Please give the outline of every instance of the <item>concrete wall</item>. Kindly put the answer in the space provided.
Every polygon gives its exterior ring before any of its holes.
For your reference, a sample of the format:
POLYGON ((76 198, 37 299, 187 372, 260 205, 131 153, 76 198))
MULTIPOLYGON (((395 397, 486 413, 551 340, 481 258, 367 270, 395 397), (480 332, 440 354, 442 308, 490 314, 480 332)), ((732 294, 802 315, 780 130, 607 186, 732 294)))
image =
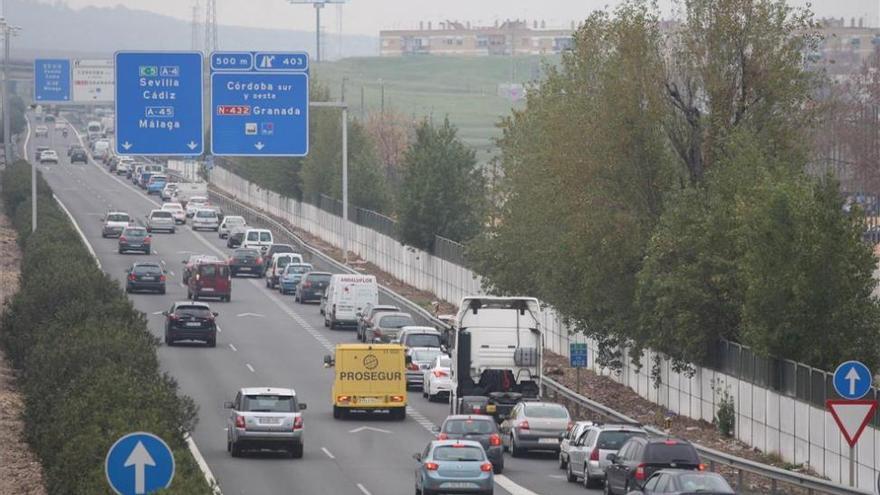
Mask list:
MULTIPOLYGON (((778 454, 787 462, 809 465, 814 471, 836 482, 849 483, 849 449, 829 412, 807 403, 713 370, 700 368, 691 377, 675 372, 667 359, 661 359, 661 386, 655 389, 649 376, 654 354, 649 351, 641 361, 646 365, 639 370, 627 359, 621 374, 609 374, 608 370, 597 366, 593 357, 597 355, 596 342, 588 342, 590 367, 594 370, 628 386, 641 396, 668 409, 671 413, 711 422, 718 408, 718 386, 726 388, 733 398, 736 411, 736 435, 738 439, 760 450, 778 454)), ((479 277, 470 270, 423 252, 402 245, 394 239, 353 223, 343 227, 342 218, 315 207, 260 188, 221 168, 214 168, 211 179, 214 185, 250 205, 268 212, 336 246, 342 246, 342 228, 349 228, 350 251, 409 285, 432 292, 444 300, 456 304, 466 295, 482 293, 479 277)), ((868 428, 856 448, 856 482, 860 488, 875 490, 880 470, 880 430, 868 428)), ((568 356, 569 332, 551 308, 539 315, 545 331, 545 346, 554 352, 568 356)))

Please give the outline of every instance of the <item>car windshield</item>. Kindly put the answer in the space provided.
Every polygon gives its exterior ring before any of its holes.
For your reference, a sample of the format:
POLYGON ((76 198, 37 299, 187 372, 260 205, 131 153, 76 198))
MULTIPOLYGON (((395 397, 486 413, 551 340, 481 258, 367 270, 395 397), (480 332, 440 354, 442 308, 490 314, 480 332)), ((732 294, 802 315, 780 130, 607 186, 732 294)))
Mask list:
MULTIPOLYGON (((412 334, 406 336, 405 345, 411 347, 434 347, 439 348, 441 344, 439 335, 433 334, 412 334)), ((440 352, 437 351, 433 354, 435 355, 440 352)), ((427 351, 419 351, 423 353, 427 351)))
POLYGON ((678 475, 678 481, 681 491, 695 493, 701 492, 722 493, 733 493, 732 489, 721 476, 713 473, 683 473, 678 475))
POLYGON ((217 215, 215 211, 211 210, 201 210, 197 212, 196 216, 200 218, 216 218, 217 215))
POLYGON ((380 327, 387 328, 400 328, 404 326, 412 325, 413 321, 411 317, 402 315, 388 315, 380 318, 378 324, 380 327))
POLYGON ((439 349, 420 349, 412 351, 412 358, 414 361, 427 362, 433 361, 441 352, 439 349))
POLYGON ((541 418, 561 419, 569 417, 567 411, 563 406, 546 404, 536 404, 534 405, 527 405, 524 410, 526 417, 541 418))
POLYGON ((141 228, 136 228, 134 229, 128 229, 124 230, 123 234, 124 236, 133 237, 142 237, 146 236, 147 233, 145 229, 141 228))
POLYGON ((155 211, 150 215, 154 218, 171 218, 172 216, 171 212, 165 211, 155 211))
POLYGON ((267 232, 260 232, 260 242, 270 242, 272 241, 272 237, 271 233, 267 232))
POLYGON ((457 446, 451 445, 449 446, 440 446, 434 449, 433 454, 433 459, 437 461, 484 461, 483 448, 474 446, 457 446))
POLYGON ((459 434, 463 435, 470 434, 490 434, 498 432, 494 421, 488 420, 460 419, 455 419, 446 421, 443 427, 443 432, 451 434, 459 434))
POLYGON ((604 431, 599 434, 597 442, 597 447, 602 450, 619 450, 626 441, 631 438, 637 436, 643 437, 646 435, 642 432, 624 431, 604 431))
POLYGON ((162 272, 161 268, 157 265, 135 265, 132 272, 139 274, 159 274, 162 272))
POLYGON ((189 316, 193 317, 206 318, 212 316, 210 311, 208 307, 204 306, 194 305, 180 305, 175 310, 175 314, 179 316, 189 316))
POLYGON ((107 221, 112 222, 128 222, 129 220, 129 216, 125 214, 111 214, 107 216, 107 221))
POLYGON ((244 395, 241 410, 251 412, 296 412, 296 402, 295 397, 287 395, 277 395, 264 394, 260 395, 244 395))

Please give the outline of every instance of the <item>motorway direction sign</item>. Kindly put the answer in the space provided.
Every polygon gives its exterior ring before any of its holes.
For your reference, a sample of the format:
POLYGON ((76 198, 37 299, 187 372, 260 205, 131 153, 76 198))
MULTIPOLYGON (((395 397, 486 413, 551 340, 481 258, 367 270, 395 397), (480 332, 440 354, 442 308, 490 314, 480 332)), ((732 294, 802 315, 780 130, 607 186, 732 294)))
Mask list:
POLYGON ((78 59, 73 61, 72 78, 72 98, 75 103, 111 103, 114 99, 114 90, 115 72, 112 59, 78 59))
POLYGON ((36 59, 34 62, 34 97, 37 102, 64 103, 69 103, 71 100, 71 77, 70 60, 66 59, 36 59))
POLYGON ((873 400, 847 400, 827 400, 826 405, 831 414, 850 447, 854 448, 861 435, 873 417, 878 405, 877 401, 873 400))
POLYGON ((872 376, 868 368, 863 363, 856 361, 847 361, 838 366, 834 373, 833 380, 833 385, 838 395, 843 399, 854 400, 860 399, 866 395, 870 389, 872 382, 872 376))
POLYGON ((309 92, 308 57, 306 53, 258 52, 213 52, 211 56, 211 154, 221 156, 305 156, 308 152, 308 128, 309 92))
POLYGON ((583 368, 588 366, 588 359, 587 343, 570 343, 570 366, 574 368, 583 368))
POLYGON ((164 155, 187 156, 202 155, 204 148, 204 139, 202 56, 200 52, 117 52, 115 56, 116 152, 125 155, 164 155))
POLYGON ((143 495, 152 493, 169 487, 174 476, 175 470, 175 463, 172 451, 162 439, 150 433, 142 432, 134 432, 126 435, 117 440, 110 449, 105 460, 105 473, 111 488, 119 495, 143 495))

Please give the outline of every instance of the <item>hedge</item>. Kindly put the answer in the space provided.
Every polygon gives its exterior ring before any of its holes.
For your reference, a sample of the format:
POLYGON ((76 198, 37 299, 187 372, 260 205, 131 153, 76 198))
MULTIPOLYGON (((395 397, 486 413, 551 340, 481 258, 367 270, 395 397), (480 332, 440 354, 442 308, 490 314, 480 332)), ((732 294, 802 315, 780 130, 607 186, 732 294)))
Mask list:
POLYGON ((3 206, 18 233, 23 252, 20 289, 5 306, 0 317, 0 342, 14 367, 20 371, 19 386, 24 396, 27 439, 41 460, 49 494, 112 494, 104 475, 104 460, 110 446, 121 436, 134 431, 149 431, 164 439, 173 448, 177 472, 170 488, 162 493, 194 495, 213 493, 187 448, 183 435, 193 430, 197 421, 197 407, 190 397, 179 395, 176 380, 161 372, 156 352, 159 341, 149 332, 145 315, 134 308, 116 281, 99 270, 70 222, 54 201, 49 187, 40 175, 38 185, 38 230, 31 234, 30 165, 21 160, 1 172, 0 183, 3 206))

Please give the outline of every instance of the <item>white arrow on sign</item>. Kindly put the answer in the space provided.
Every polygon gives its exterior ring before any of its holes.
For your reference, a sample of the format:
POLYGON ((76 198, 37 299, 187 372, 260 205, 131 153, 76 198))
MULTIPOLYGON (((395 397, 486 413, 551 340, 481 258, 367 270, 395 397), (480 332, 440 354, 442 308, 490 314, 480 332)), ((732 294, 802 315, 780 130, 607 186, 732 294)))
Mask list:
POLYGON ((242 313, 235 315, 238 317, 247 317, 249 316, 262 318, 264 315, 256 313, 255 313, 245 312, 247 313, 242 313))
POLYGON ((849 394, 852 396, 856 394, 856 382, 860 380, 860 376, 853 365, 845 376, 845 380, 849 382, 849 394))
POLYGON ((349 431, 349 433, 358 433, 364 431, 371 431, 389 434, 391 433, 390 431, 372 427, 367 426, 363 426, 349 431))
POLYGON ((262 150, 265 146, 262 142, 258 142, 254 145, 257 150, 262 150))
POLYGON ((187 146, 190 150, 194 150, 198 145, 197 143, 191 140, 187 145, 187 146))
POLYGON ((135 466, 135 493, 139 495, 146 493, 145 484, 145 466, 156 466, 156 463, 142 443, 139 441, 126 460, 124 467, 135 466))
POLYGON ((877 401, 871 400, 827 400, 826 405, 851 448, 853 448, 858 441, 862 433, 872 418, 877 407, 877 401))
POLYGON ((121 145, 125 150, 129 150, 133 145, 127 141, 123 143, 121 145))

